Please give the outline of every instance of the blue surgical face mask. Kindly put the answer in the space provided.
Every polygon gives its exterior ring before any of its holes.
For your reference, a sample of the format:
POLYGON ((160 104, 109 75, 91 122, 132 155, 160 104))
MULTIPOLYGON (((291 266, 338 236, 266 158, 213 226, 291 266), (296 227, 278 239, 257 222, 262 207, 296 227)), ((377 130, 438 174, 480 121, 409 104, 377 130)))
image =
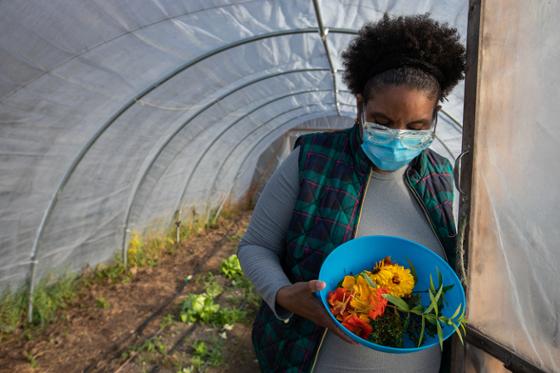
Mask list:
POLYGON ((429 147, 435 136, 435 123, 430 130, 401 130, 393 129, 371 122, 365 122, 365 110, 362 110, 363 136, 363 142, 361 147, 370 160, 380 169, 386 171, 394 171, 406 165, 424 150, 429 147))

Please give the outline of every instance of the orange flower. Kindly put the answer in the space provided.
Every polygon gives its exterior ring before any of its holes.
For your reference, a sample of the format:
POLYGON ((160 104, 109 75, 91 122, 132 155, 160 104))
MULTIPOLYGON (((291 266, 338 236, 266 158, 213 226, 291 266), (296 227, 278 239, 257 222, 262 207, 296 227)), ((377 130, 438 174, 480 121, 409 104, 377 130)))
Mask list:
POLYGON ((340 287, 328 293, 328 302, 331 306, 331 311, 337 319, 342 320, 347 310, 348 303, 353 298, 349 291, 340 287))
POLYGON ((365 339, 367 339, 373 330, 372 326, 366 321, 354 314, 352 314, 345 318, 342 324, 349 330, 355 334, 365 339))
POLYGON ((368 316, 373 320, 380 316, 384 314, 385 308, 388 302, 382 295, 387 293, 386 289, 382 288, 377 288, 370 294, 370 310, 368 316))

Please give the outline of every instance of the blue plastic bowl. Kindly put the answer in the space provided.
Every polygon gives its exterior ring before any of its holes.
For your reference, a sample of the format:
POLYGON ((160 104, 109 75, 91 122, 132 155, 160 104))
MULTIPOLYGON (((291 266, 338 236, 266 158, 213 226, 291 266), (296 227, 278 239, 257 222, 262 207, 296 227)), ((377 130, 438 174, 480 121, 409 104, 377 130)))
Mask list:
MULTIPOLYGON (((416 347, 417 343, 412 341, 405 336, 402 348, 385 346, 373 343, 352 333, 339 322, 331 312, 327 302, 328 293, 336 288, 339 282, 347 275, 356 274, 366 269, 371 270, 375 263, 389 255, 392 261, 409 268, 408 260, 414 264, 418 278, 414 290, 427 290, 429 286, 430 273, 436 287, 437 285, 437 268, 441 272, 444 285, 455 285, 445 295, 443 308, 439 313, 448 317, 452 316, 460 303, 465 307, 466 301, 464 290, 459 279, 451 267, 438 255, 424 246, 413 241, 393 236, 364 236, 345 242, 330 253, 323 263, 319 275, 319 279, 326 282, 326 287, 319 292, 320 299, 337 326, 355 341, 373 349, 390 353, 408 353, 423 350, 439 344, 437 335, 431 337, 425 333, 421 347, 416 347)), ((444 340, 453 334, 454 330, 452 326, 442 326, 444 340)), ((425 306, 430 304, 428 293, 421 293, 421 302, 425 306)))

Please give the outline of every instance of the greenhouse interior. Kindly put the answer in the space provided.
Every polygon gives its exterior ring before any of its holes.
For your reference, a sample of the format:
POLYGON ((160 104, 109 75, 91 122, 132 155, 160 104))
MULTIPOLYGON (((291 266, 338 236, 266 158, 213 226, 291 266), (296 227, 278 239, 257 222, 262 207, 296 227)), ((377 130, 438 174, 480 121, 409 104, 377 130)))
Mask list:
POLYGON ((3 0, 0 9, 0 371, 139 372, 259 372, 251 337, 251 326, 261 299, 241 269, 235 253, 266 182, 293 150, 300 135, 351 129, 356 120, 357 99, 344 80, 343 52, 364 24, 390 16, 426 15, 457 30, 466 51, 466 77, 447 96, 437 116, 437 130, 430 148, 451 162, 454 182, 453 215, 457 228, 458 275, 466 291, 466 333, 450 337, 451 372, 560 372, 560 229, 558 176, 550 175, 560 156, 560 126, 553 124, 560 116, 560 47, 560 0, 205 0, 74 1, 3 0), (199 301, 209 308, 199 314, 194 304, 199 301))

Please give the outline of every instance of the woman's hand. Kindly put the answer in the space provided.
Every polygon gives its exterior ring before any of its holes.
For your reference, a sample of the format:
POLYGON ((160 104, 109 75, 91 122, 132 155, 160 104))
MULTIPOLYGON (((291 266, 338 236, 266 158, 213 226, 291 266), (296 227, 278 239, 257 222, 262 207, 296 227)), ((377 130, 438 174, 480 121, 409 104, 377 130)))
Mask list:
POLYGON ((280 288, 276 295, 276 303, 291 312, 307 319, 322 327, 327 328, 345 341, 351 344, 357 344, 340 329, 335 324, 328 314, 320 300, 314 296, 314 292, 322 290, 326 286, 325 282, 317 280, 313 280, 306 282, 298 282, 291 285, 280 288))

